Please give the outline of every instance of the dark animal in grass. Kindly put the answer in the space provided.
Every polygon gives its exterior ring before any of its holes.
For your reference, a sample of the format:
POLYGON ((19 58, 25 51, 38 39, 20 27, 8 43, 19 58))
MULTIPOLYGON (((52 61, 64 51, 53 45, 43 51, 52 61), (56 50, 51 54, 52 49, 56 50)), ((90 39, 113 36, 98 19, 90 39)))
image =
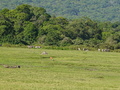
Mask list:
POLYGON ((20 66, 15 66, 3 65, 5 68, 20 68, 20 66))
POLYGON ((83 51, 90 51, 88 49, 84 48, 83 47, 83 51))
POLYGON ((20 66, 11 66, 11 68, 20 68, 20 66))

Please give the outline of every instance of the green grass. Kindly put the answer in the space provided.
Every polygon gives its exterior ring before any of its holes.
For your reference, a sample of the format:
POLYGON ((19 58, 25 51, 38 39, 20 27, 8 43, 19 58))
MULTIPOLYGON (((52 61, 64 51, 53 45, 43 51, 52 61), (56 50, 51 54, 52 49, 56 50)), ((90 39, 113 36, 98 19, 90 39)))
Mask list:
POLYGON ((38 49, 18 48, 14 48, 0 47, 0 64, 12 65, 21 65, 21 68, 5 68, 1 65, 0 66, 0 90, 120 90, 120 53, 110 52, 102 52, 90 51, 86 52, 74 50, 58 50, 38 49), (42 55, 40 54, 44 51, 45 51, 49 54, 47 55, 42 55), (50 57, 53 57, 53 60, 50 60, 50 57))

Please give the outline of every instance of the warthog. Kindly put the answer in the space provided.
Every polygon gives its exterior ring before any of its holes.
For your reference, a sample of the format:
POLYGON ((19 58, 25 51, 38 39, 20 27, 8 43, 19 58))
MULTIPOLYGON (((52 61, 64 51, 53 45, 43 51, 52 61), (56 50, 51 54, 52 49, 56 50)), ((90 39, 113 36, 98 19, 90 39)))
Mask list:
POLYGON ((88 49, 84 48, 83 47, 83 51, 90 51, 88 49))

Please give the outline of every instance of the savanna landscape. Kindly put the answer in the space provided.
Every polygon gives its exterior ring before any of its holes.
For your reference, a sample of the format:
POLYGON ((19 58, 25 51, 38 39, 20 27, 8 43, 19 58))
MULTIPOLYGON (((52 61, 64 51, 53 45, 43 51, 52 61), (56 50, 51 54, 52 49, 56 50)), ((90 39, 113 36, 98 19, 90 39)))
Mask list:
POLYGON ((38 49, 31 48, 31 49, 27 48, 15 47, 0 47, 0 90, 120 90, 120 84, 119 86, 120 80, 120 53, 116 52, 105 52, 91 51, 65 50, 57 50, 40 48, 38 49), (7 65, 11 66, 20 65, 20 68, 6 68, 2 65, 7 65), (47 52, 47 54, 42 56, 41 52, 47 52))
POLYGON ((54 0, 17 0, 0 0, 0 90, 120 90, 120 0, 54 0))

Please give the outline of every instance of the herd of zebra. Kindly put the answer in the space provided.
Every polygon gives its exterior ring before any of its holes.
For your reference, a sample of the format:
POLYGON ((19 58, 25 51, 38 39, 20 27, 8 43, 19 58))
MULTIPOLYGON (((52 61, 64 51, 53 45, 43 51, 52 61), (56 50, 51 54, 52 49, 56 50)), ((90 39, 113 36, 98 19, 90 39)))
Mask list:
MULTIPOLYGON (((110 49, 98 49, 99 52, 110 52, 110 49)), ((81 50, 85 51, 89 51, 89 49, 83 48, 84 49, 78 48, 79 52, 81 50)))
MULTIPOLYGON (((110 49, 98 49, 99 52, 110 52, 110 49)), ((41 46, 26 46, 29 48, 41 48, 41 46)), ((81 50, 85 51, 89 51, 89 49, 85 48, 81 49, 81 48, 76 49, 80 51, 81 50)))
POLYGON ((100 51, 103 52, 110 52, 110 49, 98 49, 99 53, 100 51))

